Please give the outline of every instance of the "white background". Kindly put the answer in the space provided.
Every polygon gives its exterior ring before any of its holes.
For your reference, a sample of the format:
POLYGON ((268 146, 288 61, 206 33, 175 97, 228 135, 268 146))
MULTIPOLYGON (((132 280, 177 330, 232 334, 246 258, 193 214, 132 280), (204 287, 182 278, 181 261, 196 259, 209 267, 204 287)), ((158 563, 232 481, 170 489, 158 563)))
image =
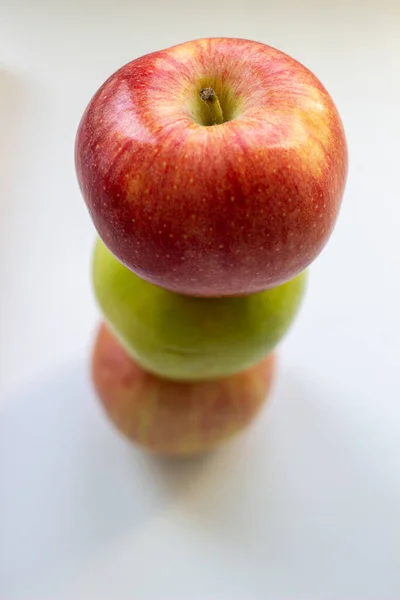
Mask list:
POLYGON ((400 84, 400 5, 399 1, 249 0, 148 0, 140 2, 93 0, 0 0, 0 597, 4 599, 230 599, 400 599, 400 200, 399 196, 400 84), (73 144, 78 121, 92 94, 116 68, 142 54, 196 37, 223 35, 253 38, 280 48, 306 64, 327 86, 341 112, 349 142, 350 171, 342 212, 332 240, 312 268, 310 286, 300 317, 280 350, 280 371, 270 406, 246 435, 209 457, 183 464, 152 460, 124 442, 102 416, 88 379, 88 358, 98 316, 91 290, 89 273, 94 231, 76 184, 73 162, 73 144))

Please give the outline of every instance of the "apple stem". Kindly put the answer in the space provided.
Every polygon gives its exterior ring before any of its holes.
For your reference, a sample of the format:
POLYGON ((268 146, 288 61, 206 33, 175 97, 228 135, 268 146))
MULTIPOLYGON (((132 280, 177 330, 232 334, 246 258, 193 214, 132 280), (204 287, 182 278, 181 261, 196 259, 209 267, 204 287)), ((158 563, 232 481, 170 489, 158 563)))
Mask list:
POLYGON ((200 98, 207 106, 211 115, 212 125, 216 125, 224 123, 223 112, 217 95, 211 87, 206 87, 208 88, 203 88, 200 92, 200 98))

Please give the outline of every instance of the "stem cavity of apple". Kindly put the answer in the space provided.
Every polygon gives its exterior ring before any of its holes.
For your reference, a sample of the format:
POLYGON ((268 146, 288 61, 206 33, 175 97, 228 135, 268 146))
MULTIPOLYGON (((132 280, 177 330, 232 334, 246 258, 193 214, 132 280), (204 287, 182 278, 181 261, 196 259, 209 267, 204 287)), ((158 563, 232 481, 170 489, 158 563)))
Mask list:
POLYGON ((200 97, 202 101, 206 104, 209 110, 211 117, 212 125, 216 125, 224 123, 224 119, 222 109, 217 95, 211 86, 210 87, 204 88, 200 91, 200 97))

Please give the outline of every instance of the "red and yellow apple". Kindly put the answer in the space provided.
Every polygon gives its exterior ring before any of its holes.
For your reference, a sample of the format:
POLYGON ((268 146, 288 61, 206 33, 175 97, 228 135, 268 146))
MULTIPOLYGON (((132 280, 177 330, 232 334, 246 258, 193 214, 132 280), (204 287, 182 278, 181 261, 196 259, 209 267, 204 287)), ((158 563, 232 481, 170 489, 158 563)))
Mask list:
POLYGON ((313 261, 327 242, 335 223, 344 189, 347 169, 347 148, 341 121, 332 99, 321 83, 307 68, 285 54, 264 44, 241 39, 212 38, 197 40, 143 56, 122 67, 105 82, 90 102, 81 120, 76 139, 76 169, 82 193, 101 238, 114 255, 139 276, 166 289, 193 296, 226 296, 248 294, 275 287, 295 277, 313 261))
POLYGON ((181 295, 147 282, 122 265, 99 239, 95 249, 93 265, 93 279, 95 294, 106 321, 131 356, 146 369, 164 377, 181 380, 193 380, 217 378, 243 370, 257 363, 271 352, 284 335, 295 318, 305 290, 306 276, 304 272, 288 282, 273 289, 246 296, 226 298, 200 298, 181 295))
POLYGON ((275 369, 275 357, 271 355, 255 366, 241 373, 217 380, 197 382, 175 382, 160 378, 145 371, 132 359, 106 327, 102 325, 98 333, 92 356, 92 379, 99 398, 109 418, 125 436, 152 452, 168 455, 191 455, 209 450, 241 431, 253 420, 266 400, 271 386, 275 369))

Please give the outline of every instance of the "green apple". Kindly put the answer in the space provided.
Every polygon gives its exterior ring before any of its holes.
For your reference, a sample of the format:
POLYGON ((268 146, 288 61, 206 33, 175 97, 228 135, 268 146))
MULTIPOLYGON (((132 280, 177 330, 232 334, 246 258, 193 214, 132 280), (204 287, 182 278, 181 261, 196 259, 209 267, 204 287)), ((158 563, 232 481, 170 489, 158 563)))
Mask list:
POLYGON ((167 378, 179 380, 194 380, 218 378, 241 371, 255 364, 271 352, 283 336, 295 317, 305 289, 306 276, 304 272, 288 282, 275 288, 245 296, 216 298, 203 298, 180 295, 145 281, 128 269, 111 254, 102 241, 98 239, 94 253, 93 278, 96 298, 109 326, 130 355, 147 370, 167 378))

